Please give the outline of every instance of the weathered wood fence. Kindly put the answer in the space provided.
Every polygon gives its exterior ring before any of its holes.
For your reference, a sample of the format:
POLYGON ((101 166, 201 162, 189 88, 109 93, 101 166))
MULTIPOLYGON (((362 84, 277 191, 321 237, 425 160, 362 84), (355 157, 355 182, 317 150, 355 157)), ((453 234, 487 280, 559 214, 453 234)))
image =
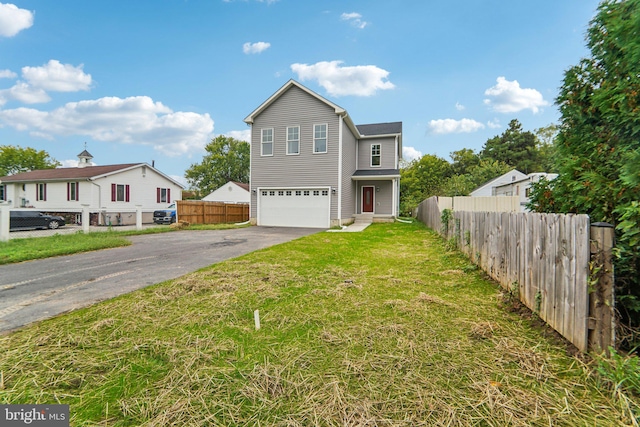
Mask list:
POLYGON ((587 215, 501 212, 476 212, 454 211, 444 217, 438 206, 438 199, 434 196, 419 205, 417 215, 418 219, 447 239, 453 239, 457 247, 504 288, 517 294, 520 300, 543 320, 575 345, 580 351, 602 351, 614 345, 614 318, 612 271, 610 260, 613 237, 613 228, 591 226, 587 215), (590 268, 598 270, 598 279, 590 273, 590 268))
POLYGON ((208 224, 231 223, 237 223, 244 222, 249 220, 249 204, 228 204, 220 202, 185 200, 179 200, 177 203, 177 219, 186 221, 192 224, 208 224))

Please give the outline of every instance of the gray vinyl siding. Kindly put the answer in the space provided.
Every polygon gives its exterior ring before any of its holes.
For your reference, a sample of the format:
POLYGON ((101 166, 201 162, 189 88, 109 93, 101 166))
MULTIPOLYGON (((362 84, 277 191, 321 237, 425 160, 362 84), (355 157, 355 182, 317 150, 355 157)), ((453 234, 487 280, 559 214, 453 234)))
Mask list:
MULTIPOLYGON (((329 187, 337 188, 338 180, 338 155, 339 117, 331 107, 296 87, 291 87, 254 119, 251 134, 251 188, 329 187), (327 153, 313 154, 313 133, 315 124, 327 124, 327 153), (286 128, 292 126, 300 126, 300 155, 286 155, 286 128), (261 156, 261 131, 265 128, 274 128, 273 156, 261 156)), ((337 205, 337 196, 331 195, 331 219, 338 218, 337 205)), ((257 195, 251 194, 251 217, 257 217, 257 195)))
POLYGON ((379 187, 381 190, 374 193, 374 215, 391 215, 393 211, 393 181, 357 181, 358 198, 357 201, 357 213, 361 213, 362 196, 362 192, 361 188, 365 186, 372 186, 379 187))
POLYGON ((397 169, 398 167, 395 161, 396 158, 395 137, 389 137, 387 138, 379 138, 363 139, 359 141, 358 158, 358 170, 384 169, 397 169), (371 144, 381 144, 381 167, 371 167, 371 144))
POLYGON ((343 140, 342 193, 342 210, 340 218, 345 220, 351 218, 355 213, 356 184, 351 178, 356 169, 356 160, 357 140, 347 125, 343 121, 343 131, 342 136, 343 140))

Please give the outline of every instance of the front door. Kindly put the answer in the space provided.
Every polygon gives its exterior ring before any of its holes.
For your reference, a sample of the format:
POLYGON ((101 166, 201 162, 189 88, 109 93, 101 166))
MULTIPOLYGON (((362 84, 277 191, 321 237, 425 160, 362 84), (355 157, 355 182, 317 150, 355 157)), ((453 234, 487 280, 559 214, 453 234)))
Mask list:
POLYGON ((374 213, 374 187, 362 187, 362 213, 374 213))

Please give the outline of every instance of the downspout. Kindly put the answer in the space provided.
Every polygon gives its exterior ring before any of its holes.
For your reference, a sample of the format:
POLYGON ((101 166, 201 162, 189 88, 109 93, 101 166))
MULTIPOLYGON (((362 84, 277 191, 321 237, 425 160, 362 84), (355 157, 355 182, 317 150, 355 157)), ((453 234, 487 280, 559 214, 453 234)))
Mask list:
MULTIPOLYGON (((399 178, 394 178, 393 193, 394 191, 394 217, 398 218, 399 214, 399 178)), ((399 146, 398 142, 398 134, 395 137, 395 164, 397 169, 399 169, 399 154, 398 150, 399 146)))
MULTIPOLYGON (((92 178, 88 178, 86 179, 94 185, 98 187, 98 211, 100 211, 101 207, 101 186, 95 182, 92 178)), ((98 213, 98 221, 100 224, 100 216, 98 213)))
POLYGON ((338 150, 339 148, 338 155, 339 156, 338 163, 338 207, 337 205, 338 213, 338 225, 342 226, 342 210, 341 212, 342 204, 342 181, 343 159, 343 115, 339 115, 339 121, 338 150))

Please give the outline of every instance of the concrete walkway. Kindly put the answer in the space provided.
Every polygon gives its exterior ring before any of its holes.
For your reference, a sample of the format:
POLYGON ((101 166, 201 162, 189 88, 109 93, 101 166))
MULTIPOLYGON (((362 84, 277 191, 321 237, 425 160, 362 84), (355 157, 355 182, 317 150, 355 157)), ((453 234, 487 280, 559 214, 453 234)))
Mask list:
POLYGON ((346 227, 339 230, 335 229, 326 230, 329 232, 360 232, 367 228, 368 226, 372 224, 373 220, 373 214, 359 214, 355 216, 354 223, 346 227))

